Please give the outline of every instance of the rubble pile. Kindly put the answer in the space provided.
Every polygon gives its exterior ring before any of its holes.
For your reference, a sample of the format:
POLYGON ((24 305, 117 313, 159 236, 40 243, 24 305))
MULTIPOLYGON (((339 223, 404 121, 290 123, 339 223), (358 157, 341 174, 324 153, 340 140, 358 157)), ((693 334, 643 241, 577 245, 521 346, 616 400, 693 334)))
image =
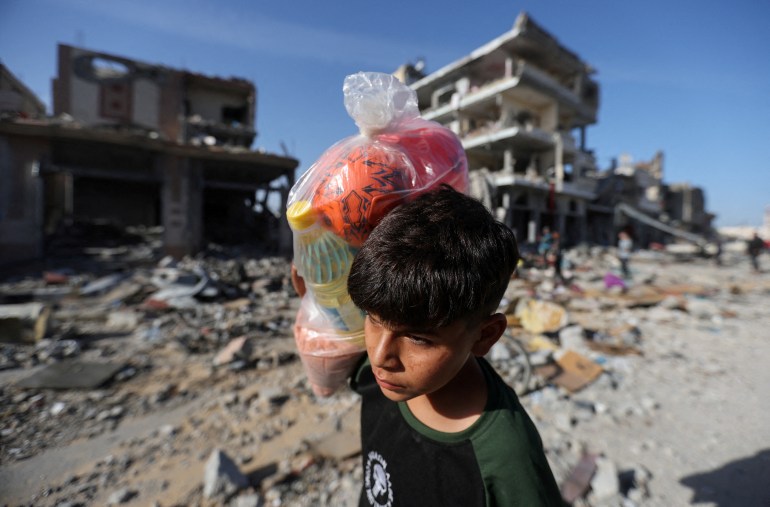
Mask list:
MULTIPOLYGON (((357 396, 346 389, 327 399, 314 397, 296 355, 291 329, 299 302, 289 282, 289 261, 282 258, 235 256, 222 250, 176 262, 169 258, 121 265, 119 253, 95 270, 48 268, 0 283, 0 483, 7 485, 2 502, 9 505, 230 505, 357 505, 361 478, 357 396)), ((537 424, 563 495, 572 505, 679 505, 689 490, 676 481, 723 447, 722 425, 696 435, 701 403, 721 404, 735 396, 735 381, 750 386, 744 401, 755 400, 750 376, 728 362, 769 348, 759 341, 759 330, 770 324, 770 311, 765 303, 770 283, 764 274, 752 278, 742 258, 719 268, 702 259, 681 260, 662 252, 638 252, 632 263, 633 279, 622 279, 613 253, 593 248, 566 251, 560 277, 552 267, 525 262, 509 286, 501 305, 510 325, 505 340, 515 340, 522 349, 494 347, 489 358, 499 369, 525 365, 532 374, 517 386, 523 404, 537 424)), ((761 417, 746 423, 770 427, 761 417)), ((760 428, 757 439, 767 436, 760 428)))

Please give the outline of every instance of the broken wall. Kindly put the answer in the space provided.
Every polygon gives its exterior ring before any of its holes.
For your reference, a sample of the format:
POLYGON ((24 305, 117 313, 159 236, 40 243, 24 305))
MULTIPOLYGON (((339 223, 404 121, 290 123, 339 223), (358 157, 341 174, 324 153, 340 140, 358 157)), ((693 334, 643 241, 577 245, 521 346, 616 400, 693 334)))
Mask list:
POLYGON ((596 163, 593 153, 585 148, 585 128, 595 122, 599 103, 599 86, 591 77, 593 69, 523 13, 518 16, 513 29, 458 60, 413 83, 423 117, 449 127, 460 137, 467 154, 470 172, 484 171, 495 198, 493 208, 516 232, 518 239, 532 240, 541 227, 548 226, 561 233, 563 244, 572 245, 585 241, 588 233, 586 203, 594 199, 596 163))
POLYGON ((58 75, 54 82, 54 115, 68 113, 84 125, 129 125, 142 127, 151 130, 159 130, 161 125, 161 97, 167 71, 157 66, 146 65, 129 59, 59 44, 59 62, 58 75))
POLYGON ((37 257, 42 254, 43 220, 43 188, 38 177, 41 157, 47 152, 47 145, 44 141, 0 134, 0 199, 0 261, 11 262, 37 257))

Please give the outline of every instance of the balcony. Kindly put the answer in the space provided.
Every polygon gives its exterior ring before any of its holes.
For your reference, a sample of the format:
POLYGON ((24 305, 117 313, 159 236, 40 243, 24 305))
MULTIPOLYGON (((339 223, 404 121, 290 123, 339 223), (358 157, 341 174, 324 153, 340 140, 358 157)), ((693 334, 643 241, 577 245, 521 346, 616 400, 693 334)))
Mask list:
POLYGON ((511 77, 505 77, 485 83, 478 88, 470 91, 463 95, 458 92, 452 94, 450 100, 446 103, 423 110, 422 114, 425 119, 446 123, 454 119, 457 112, 474 110, 497 101, 498 95, 508 95, 530 105, 534 109, 540 108, 555 100, 559 102, 559 107, 573 110, 576 115, 576 126, 596 122, 596 108, 585 104, 580 97, 546 73, 527 63, 519 63, 516 67, 516 75, 511 77))

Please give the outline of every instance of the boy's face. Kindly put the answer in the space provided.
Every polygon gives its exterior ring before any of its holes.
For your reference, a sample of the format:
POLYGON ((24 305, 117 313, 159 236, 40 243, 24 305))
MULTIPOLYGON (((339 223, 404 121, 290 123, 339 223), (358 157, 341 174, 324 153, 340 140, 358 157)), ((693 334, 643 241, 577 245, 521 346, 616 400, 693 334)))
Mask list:
POLYGON ((365 338, 367 351, 374 375, 384 395, 392 401, 404 401, 441 390, 453 379, 471 356, 481 334, 481 325, 470 325, 465 321, 459 321, 445 327, 428 331, 415 330, 403 327, 389 327, 379 321, 376 316, 368 315, 365 321, 365 338))

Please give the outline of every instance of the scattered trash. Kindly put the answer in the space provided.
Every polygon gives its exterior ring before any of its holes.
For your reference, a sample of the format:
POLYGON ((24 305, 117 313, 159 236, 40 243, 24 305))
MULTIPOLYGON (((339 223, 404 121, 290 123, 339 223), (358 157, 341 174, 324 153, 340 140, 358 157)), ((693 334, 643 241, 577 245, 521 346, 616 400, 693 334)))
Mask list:
POLYGON ((541 366, 536 369, 539 374, 549 382, 562 387, 568 391, 573 393, 579 391, 594 381, 601 375, 603 371, 602 367, 593 361, 572 350, 568 350, 552 364, 541 366))
POLYGON ((571 505, 578 499, 585 495, 591 485, 591 481, 597 469, 596 461, 597 456, 589 454, 584 454, 560 487, 563 500, 571 505))
POLYGON ((89 283, 80 289, 79 294, 82 296, 91 296, 101 294, 106 292, 117 286, 125 277, 123 274, 117 273, 100 278, 89 283))
POLYGON ((607 273, 604 278, 604 285, 606 289, 618 288, 622 289, 626 289, 626 284, 623 279, 618 276, 611 273, 607 273))
POLYGON ((515 312, 516 317, 520 319, 522 327, 529 332, 536 334, 540 334, 546 332, 554 332, 565 326, 568 321, 568 316, 566 310, 561 306, 547 301, 530 299, 522 299, 517 305, 515 312))

